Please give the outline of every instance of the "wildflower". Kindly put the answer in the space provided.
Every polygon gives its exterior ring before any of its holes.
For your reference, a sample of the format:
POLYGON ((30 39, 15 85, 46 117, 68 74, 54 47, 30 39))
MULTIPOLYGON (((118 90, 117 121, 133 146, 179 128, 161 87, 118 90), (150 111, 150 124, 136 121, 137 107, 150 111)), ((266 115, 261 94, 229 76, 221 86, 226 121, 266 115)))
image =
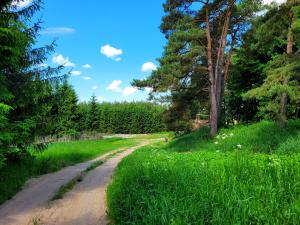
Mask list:
POLYGON ((241 149, 243 147, 241 146, 243 145, 239 144, 238 143, 237 148, 241 149))

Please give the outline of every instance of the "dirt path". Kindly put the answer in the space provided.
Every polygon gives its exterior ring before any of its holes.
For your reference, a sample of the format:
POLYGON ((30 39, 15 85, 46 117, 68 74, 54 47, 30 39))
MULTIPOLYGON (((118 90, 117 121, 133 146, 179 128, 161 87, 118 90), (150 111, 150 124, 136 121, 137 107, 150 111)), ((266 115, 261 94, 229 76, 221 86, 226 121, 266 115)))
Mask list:
POLYGON ((105 191, 106 186, 109 182, 114 170, 120 161, 125 157, 141 146, 148 144, 148 142, 144 142, 138 146, 129 149, 106 161, 103 165, 88 173, 82 182, 78 183, 73 190, 66 194, 64 198, 55 202, 49 206, 48 201, 56 190, 62 185, 66 183, 88 167, 94 161, 105 158, 109 153, 96 159, 69 167, 55 173, 44 175, 38 178, 32 179, 25 185, 24 189, 17 194, 14 198, 0 206, 0 225, 24 225, 35 224, 32 222, 40 220, 37 224, 47 225, 48 224, 63 225, 67 224, 78 225, 106 224, 105 191))

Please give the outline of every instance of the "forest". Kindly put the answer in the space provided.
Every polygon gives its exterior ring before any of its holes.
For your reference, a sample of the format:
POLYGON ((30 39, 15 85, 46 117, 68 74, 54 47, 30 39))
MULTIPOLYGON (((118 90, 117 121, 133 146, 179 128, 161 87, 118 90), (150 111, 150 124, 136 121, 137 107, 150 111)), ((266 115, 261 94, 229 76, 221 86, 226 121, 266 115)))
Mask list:
POLYGON ((296 224, 300 222, 300 165, 300 0, 288 0, 280 5, 276 3, 266 4, 259 0, 165 0, 163 6, 164 14, 159 28, 166 41, 162 55, 158 59, 159 66, 145 79, 132 79, 131 85, 141 90, 150 89, 148 101, 130 102, 98 102, 94 94, 88 102, 79 101, 75 88, 69 82, 71 71, 66 71, 63 65, 55 67, 41 65, 55 52, 56 42, 37 47, 39 34, 43 23, 34 16, 43 9, 43 0, 35 0, 27 7, 18 10, 11 0, 2 0, 0 4, 0 191, 0 203, 5 202, 21 189, 27 179, 59 170, 71 165, 85 161, 118 148, 131 147, 145 142, 149 143, 124 159, 119 165, 113 178, 107 189, 107 215, 112 224, 296 224), (82 133, 95 134, 134 134, 130 139, 116 138, 98 141, 83 141, 79 138, 82 133), (72 143, 41 143, 36 141, 50 136, 61 137, 68 136, 72 138, 72 143), (206 122, 198 125, 196 118, 206 122))

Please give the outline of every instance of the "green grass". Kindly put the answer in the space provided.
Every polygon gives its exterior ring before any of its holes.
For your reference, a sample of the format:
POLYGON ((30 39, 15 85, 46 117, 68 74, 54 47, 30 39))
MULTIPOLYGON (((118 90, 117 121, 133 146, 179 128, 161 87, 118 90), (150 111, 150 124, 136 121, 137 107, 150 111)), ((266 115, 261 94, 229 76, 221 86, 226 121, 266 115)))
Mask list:
POLYGON ((10 164, 0 170, 0 204, 12 197, 15 193, 21 189, 27 179, 31 177, 56 171, 64 167, 91 159, 116 149, 127 147, 131 147, 137 144, 140 141, 133 139, 129 139, 113 138, 111 139, 107 139, 95 141, 79 141, 60 143, 56 143, 49 145, 45 151, 38 153, 32 152, 36 157, 31 161, 25 161, 13 164, 10 164))
POLYGON ((144 140, 162 139, 167 139, 169 140, 173 138, 174 138, 174 133, 172 132, 156 132, 158 133, 142 134, 137 134, 133 135, 132 139, 133 138, 139 140, 141 139, 144 140))
POLYGON ((50 201, 54 201, 60 199, 62 199, 65 194, 66 193, 74 187, 77 183, 82 181, 84 176, 84 174, 81 174, 77 176, 67 183, 63 185, 55 192, 53 196, 50 200, 50 201))
POLYGON ((181 152, 188 151, 196 151, 201 150, 210 151, 214 151, 218 150, 223 152, 226 151, 231 151, 237 149, 259 153, 269 153, 276 152, 274 153, 292 154, 296 152, 300 152, 300 121, 290 121, 286 128, 281 130, 276 123, 265 121, 262 122, 250 125, 240 125, 226 129, 221 129, 218 135, 214 139, 210 139, 208 135, 208 128, 205 128, 177 139, 168 145, 168 149, 181 152))
POLYGON ((137 140, 130 139, 114 138, 110 138, 112 139, 107 139, 95 141, 82 141, 68 142, 56 143, 49 145, 46 151, 44 151, 41 153, 37 153, 33 165, 35 169, 35 174, 42 174, 58 170, 66 166, 85 161, 96 157, 116 149, 126 147, 130 147, 135 145, 138 143, 137 140))
POLYGON ((170 224, 218 224, 222 225, 237 224, 299 224, 300 218, 300 121, 291 121, 285 130, 279 130, 276 124, 269 122, 262 122, 247 126, 238 126, 233 128, 221 130, 219 136, 212 140, 208 138, 206 129, 179 138, 168 144, 164 143, 157 144, 151 147, 145 147, 129 156, 121 163, 113 181, 108 190, 108 199, 109 216, 115 224, 145 224, 149 225, 170 224))
POLYGON ((84 171, 87 172, 88 172, 95 169, 104 163, 106 161, 100 160, 98 160, 94 162, 84 171))

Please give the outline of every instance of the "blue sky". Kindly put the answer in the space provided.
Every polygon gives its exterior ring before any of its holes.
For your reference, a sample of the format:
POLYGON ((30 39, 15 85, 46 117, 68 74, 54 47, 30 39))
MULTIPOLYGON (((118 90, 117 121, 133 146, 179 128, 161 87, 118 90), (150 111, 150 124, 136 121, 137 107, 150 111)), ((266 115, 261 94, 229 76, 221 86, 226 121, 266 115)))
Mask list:
MULTIPOLYGON (((143 79, 148 76, 151 72, 158 64, 156 59, 161 56, 165 42, 164 36, 160 32, 159 27, 163 14, 163 6, 164 0, 156 0, 152 1, 140 0, 112 0, 108 1, 100 0, 89 0, 83 1, 75 0, 44 0, 44 8, 41 13, 44 28, 39 39, 39 44, 43 44, 51 42, 54 38, 58 38, 55 54, 45 63, 52 66, 56 64, 65 64, 67 70, 73 69, 74 73, 69 79, 70 83, 74 86, 78 95, 80 101, 88 101, 94 92, 99 100, 112 101, 134 101, 147 99, 147 92, 138 91, 130 86, 130 82, 135 78, 143 79), (87 63, 92 68, 83 68, 87 63)), ((30 0, 25 0, 23 4, 30 3, 30 0)))
MULTIPOLYGON (((107 1, 101 0, 88 0, 84 1, 74 0, 44 0, 44 8, 40 14, 44 22, 43 27, 44 27, 38 40, 38 44, 42 45, 48 43, 57 38, 57 47, 55 52, 45 63, 50 66, 62 64, 66 65, 66 71, 73 70, 73 75, 69 77, 69 81, 74 87, 78 95, 80 101, 88 101, 94 92, 99 101, 133 101, 146 100, 148 95, 146 91, 138 91, 129 85, 133 79, 142 79, 148 76, 158 65, 156 59, 162 55, 163 49, 166 41, 159 29, 161 19, 164 14, 162 5, 166 0, 111 0, 107 1)), ((21 7, 27 7, 33 0, 24 0, 17 4, 21 7)), ((263 0, 267 5, 272 0, 263 0)), ((280 4, 286 0, 275 0, 280 4)))

